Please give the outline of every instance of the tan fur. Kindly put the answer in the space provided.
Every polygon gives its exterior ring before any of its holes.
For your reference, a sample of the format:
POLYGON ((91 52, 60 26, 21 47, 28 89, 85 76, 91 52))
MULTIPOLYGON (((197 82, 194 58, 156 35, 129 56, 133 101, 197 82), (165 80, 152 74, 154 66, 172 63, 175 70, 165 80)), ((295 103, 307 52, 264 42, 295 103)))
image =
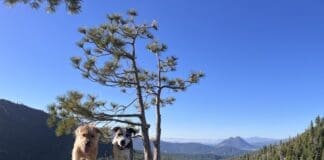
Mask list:
POLYGON ((98 152, 98 145, 100 133, 99 129, 96 128, 96 127, 88 125, 82 125, 84 126, 79 126, 75 131, 75 136, 76 136, 74 145, 72 153, 72 160, 96 160, 98 152))

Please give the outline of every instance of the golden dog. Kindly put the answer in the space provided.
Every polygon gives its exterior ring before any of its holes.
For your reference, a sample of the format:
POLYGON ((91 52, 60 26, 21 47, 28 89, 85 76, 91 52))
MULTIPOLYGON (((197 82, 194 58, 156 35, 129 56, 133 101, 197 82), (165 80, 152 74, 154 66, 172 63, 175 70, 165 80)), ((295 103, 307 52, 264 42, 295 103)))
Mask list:
POLYGON ((75 136, 76 136, 74 145, 72 153, 72 160, 96 160, 98 152, 98 145, 100 133, 100 130, 97 128, 93 126, 89 125, 81 125, 83 126, 79 126, 75 131, 75 136))

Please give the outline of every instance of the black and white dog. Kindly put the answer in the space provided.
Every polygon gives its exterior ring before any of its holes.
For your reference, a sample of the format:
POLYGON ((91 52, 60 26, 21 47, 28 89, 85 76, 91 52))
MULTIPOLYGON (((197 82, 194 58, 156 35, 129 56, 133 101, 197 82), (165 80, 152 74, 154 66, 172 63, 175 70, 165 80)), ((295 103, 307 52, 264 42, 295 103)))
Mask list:
POLYGON ((128 128, 116 127, 114 129, 113 127, 114 134, 112 142, 113 146, 113 159, 116 160, 133 160, 133 148, 132 137, 138 132, 132 128, 128 128))

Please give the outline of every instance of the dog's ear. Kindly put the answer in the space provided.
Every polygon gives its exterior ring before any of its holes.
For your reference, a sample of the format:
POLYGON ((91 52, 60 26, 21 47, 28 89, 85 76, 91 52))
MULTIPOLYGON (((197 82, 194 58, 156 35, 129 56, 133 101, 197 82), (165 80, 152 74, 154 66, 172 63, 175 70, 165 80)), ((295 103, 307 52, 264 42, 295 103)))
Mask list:
POLYGON ((130 133, 134 136, 139 132, 133 128, 126 128, 126 131, 130 133))
POLYGON ((114 131, 112 132, 116 132, 122 128, 118 126, 116 128, 115 126, 112 130, 114 131))
POLYGON ((76 128, 74 132, 74 136, 77 136, 79 133, 80 128, 78 128, 80 127, 76 128))

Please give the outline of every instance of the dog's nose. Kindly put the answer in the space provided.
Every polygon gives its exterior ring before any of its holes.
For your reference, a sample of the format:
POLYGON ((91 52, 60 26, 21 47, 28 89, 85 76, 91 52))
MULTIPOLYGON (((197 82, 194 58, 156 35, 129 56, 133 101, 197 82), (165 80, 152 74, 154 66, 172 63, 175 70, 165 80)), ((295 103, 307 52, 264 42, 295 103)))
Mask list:
POLYGON ((125 144, 125 140, 122 140, 121 143, 122 146, 126 145, 125 144))

